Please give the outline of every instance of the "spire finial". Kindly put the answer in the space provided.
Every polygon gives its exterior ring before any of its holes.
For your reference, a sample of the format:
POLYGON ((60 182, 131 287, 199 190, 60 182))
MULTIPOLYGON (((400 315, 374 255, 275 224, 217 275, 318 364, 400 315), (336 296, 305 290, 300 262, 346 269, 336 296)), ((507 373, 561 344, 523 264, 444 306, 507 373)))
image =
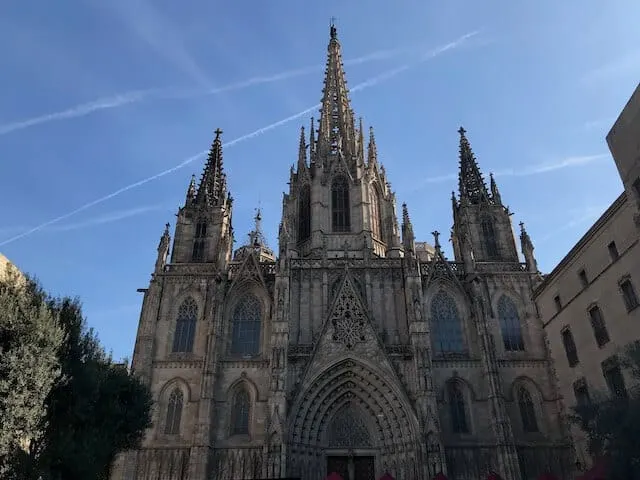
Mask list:
POLYGON ((217 128, 214 132, 216 136, 216 139, 220 139, 219 138, 223 132, 220 128, 217 128))
POLYGON ((460 135, 459 154, 460 169, 459 174, 459 181, 460 199, 461 203, 477 204, 490 202, 490 197, 485 183, 466 135, 466 130, 461 126, 458 131, 460 135))
POLYGON ((460 135, 461 136, 465 136, 466 132, 467 131, 463 128, 465 127, 460 126, 458 132, 460 135))
POLYGON ((432 232, 431 232, 434 237, 434 248, 438 251, 442 250, 441 249, 441 246, 439 240, 440 232, 436 230, 432 232))
POLYGON ((336 19, 333 15, 330 19, 330 39, 332 40, 336 40, 337 38, 337 31, 335 23, 336 21, 336 19))
POLYGON ((221 138, 222 130, 218 128, 214 131, 215 138, 209 151, 207 162, 198 187, 195 201, 211 206, 218 205, 224 203, 226 195, 226 176, 223 170, 222 143, 221 138))

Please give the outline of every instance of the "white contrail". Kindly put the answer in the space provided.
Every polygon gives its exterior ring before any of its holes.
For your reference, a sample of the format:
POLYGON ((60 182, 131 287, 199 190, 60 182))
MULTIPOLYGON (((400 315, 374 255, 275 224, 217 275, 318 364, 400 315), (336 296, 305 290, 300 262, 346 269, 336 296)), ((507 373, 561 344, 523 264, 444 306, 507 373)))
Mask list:
MULTIPOLYGON (((169 174, 180 169, 207 154, 209 150, 204 150, 191 156, 175 166, 149 177, 123 187, 111 193, 81 206, 74 210, 36 226, 22 233, 0 242, 0 246, 6 245, 68 218, 74 215, 111 199, 121 194, 169 174)), ((477 32, 472 32, 451 43, 436 49, 423 56, 419 62, 405 65, 382 73, 353 87, 350 92, 356 92, 375 85, 396 75, 406 70, 412 66, 432 58, 461 44, 477 32)), ((229 148, 236 144, 262 134, 307 114, 319 108, 322 104, 318 103, 297 113, 225 143, 225 148, 229 148)))
MULTIPOLYGON (((257 76, 249 79, 224 86, 206 90, 171 87, 132 91, 108 97, 104 97, 90 102, 80 104, 64 110, 2 125, 0 125, 0 136, 13 132, 49 122, 82 117, 98 111, 119 107, 141 102, 150 98, 171 99, 182 99, 217 94, 246 88, 256 85, 281 81, 305 75, 321 70, 324 66, 317 65, 304 67, 266 76, 257 76)), ((397 48, 373 52, 345 62, 345 64, 359 64, 396 57, 400 54, 415 49, 405 48, 397 48)))

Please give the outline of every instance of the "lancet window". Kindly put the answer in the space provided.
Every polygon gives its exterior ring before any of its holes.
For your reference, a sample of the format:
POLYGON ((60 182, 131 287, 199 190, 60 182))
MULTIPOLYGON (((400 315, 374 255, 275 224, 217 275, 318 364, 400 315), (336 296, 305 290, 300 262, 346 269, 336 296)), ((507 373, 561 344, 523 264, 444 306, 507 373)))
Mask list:
POLYGON ((376 186, 373 184, 371 194, 371 224, 373 236, 378 239, 382 240, 383 231, 382 224, 382 220, 381 201, 380 194, 376 186))
POLYGON ((231 435, 238 435, 249 434, 250 403, 250 396, 246 389, 242 388, 235 395, 233 401, 231 419, 231 435))
POLYGON ((497 310, 505 351, 525 351, 520 318, 516 306, 511 298, 504 295, 500 297, 497 306, 497 310))
POLYGON ((197 319, 198 308, 194 299, 188 296, 179 307, 176 321, 176 325, 174 335, 172 352, 192 352, 194 342, 197 319))
POLYGON ((311 204, 310 186, 307 184, 300 189, 298 207, 299 208, 298 215, 298 240, 301 241, 308 239, 311 233, 311 204))
POLYGON ((231 354, 254 355, 260 353, 260 344, 262 320, 260 300, 253 295, 247 295, 240 300, 233 311, 232 320, 232 337, 231 354))
POLYGON ((467 411, 465 403, 464 394, 459 383, 455 381, 452 381, 447 384, 447 389, 450 413, 452 432, 461 434, 465 433, 469 433, 469 425, 467 417, 467 411))
POLYGON ((499 255, 495 233, 494 225, 491 219, 487 218, 483 218, 481 223, 483 242, 485 246, 487 257, 488 259, 493 260, 498 259, 499 255))
POLYGON ((184 396, 180 388, 176 387, 170 394, 167 406, 165 426, 165 434, 174 435, 179 434, 183 407, 184 396))
POLYGON ((536 416, 535 410, 532 398, 529 392, 525 388, 521 387, 518 391, 518 403, 524 432, 533 433, 539 431, 536 416))
POLYGON ((444 291, 440 291, 434 295, 431 304, 432 336, 433 348, 435 354, 464 354, 466 351, 461 319, 454 299, 444 291))
POLYGON ((192 255, 192 262, 203 262, 205 259, 205 251, 207 231, 207 222, 201 220, 196 223, 192 255))
POLYGON ((341 175, 334 178, 332 183, 331 192, 332 231, 337 232, 349 232, 351 227, 350 222, 350 209, 349 186, 347 179, 341 175))

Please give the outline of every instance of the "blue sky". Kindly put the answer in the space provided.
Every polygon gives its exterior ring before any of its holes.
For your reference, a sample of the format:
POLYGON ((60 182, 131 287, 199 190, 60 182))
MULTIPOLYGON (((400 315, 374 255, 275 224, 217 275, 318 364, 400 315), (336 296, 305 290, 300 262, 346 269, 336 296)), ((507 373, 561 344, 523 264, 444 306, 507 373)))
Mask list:
POLYGON ((541 270, 549 271, 623 189, 603 138, 640 78, 640 3, 634 0, 445 1, 397 1, 344 2, 255 1, 73 0, 31 3, 8 0, 0 6, 0 60, 2 64, 0 107, 0 250, 25 271, 36 275, 52 293, 80 296, 90 325, 96 328, 104 345, 118 357, 131 356, 141 301, 136 288, 147 287, 164 223, 173 222, 192 173, 200 174, 204 162, 200 157, 168 174, 122 191, 126 187, 176 166, 209 147, 215 127, 224 129, 226 168, 234 202, 234 227, 241 242, 250 228, 255 207, 261 204, 266 234, 275 248, 282 192, 286 190, 290 165, 296 161, 300 125, 308 126, 310 112, 261 131, 310 108, 320 99, 330 16, 336 17, 350 87, 369 82, 352 95, 353 108, 375 129, 378 149, 399 203, 407 201, 418 239, 431 241, 431 230, 449 231, 451 224, 450 193, 456 186, 458 127, 464 125, 483 172, 494 171, 504 200, 515 213, 514 222, 524 221, 533 239, 541 270))

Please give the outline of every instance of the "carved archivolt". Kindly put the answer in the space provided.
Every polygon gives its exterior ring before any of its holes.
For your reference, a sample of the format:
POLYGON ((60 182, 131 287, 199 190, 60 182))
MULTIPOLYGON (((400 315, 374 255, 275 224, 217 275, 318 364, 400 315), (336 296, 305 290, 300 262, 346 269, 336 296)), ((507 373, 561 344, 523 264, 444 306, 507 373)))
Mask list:
POLYGON ((417 420, 412 409, 387 382, 385 378, 353 359, 348 359, 326 369, 301 396, 293 409, 289 431, 290 440, 293 444, 304 445, 319 445, 335 437, 330 432, 335 426, 334 419, 342 416, 347 408, 357 412, 360 423, 358 427, 363 435, 361 441, 388 451, 416 441, 418 429, 417 420), (364 432, 370 435, 370 439, 365 439, 364 432))

